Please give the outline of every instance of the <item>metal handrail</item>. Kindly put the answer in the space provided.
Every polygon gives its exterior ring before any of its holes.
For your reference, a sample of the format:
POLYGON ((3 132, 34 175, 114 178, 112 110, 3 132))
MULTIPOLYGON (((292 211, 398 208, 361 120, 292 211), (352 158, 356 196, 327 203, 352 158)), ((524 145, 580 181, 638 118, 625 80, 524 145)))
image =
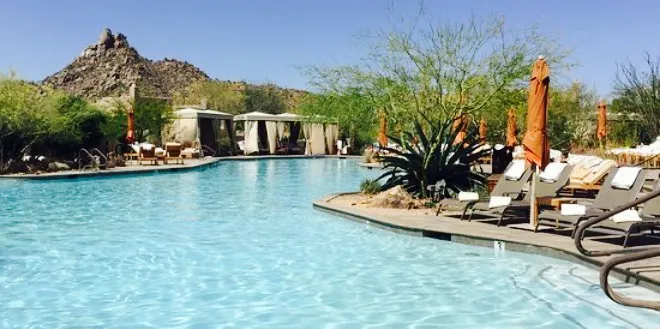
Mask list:
POLYGON ((598 223, 608 219, 614 215, 660 196, 660 188, 634 201, 630 202, 598 216, 588 220, 581 225, 577 226, 574 238, 576 247, 581 254, 588 256, 608 256, 614 253, 620 253, 624 252, 628 254, 613 258, 605 262, 601 268, 600 273, 600 286, 608 297, 617 303, 628 306, 646 308, 660 311, 660 302, 655 301, 641 300, 626 297, 616 293, 609 284, 608 279, 610 272, 617 266, 621 264, 655 257, 660 257, 660 248, 650 248, 630 250, 625 250, 618 249, 595 251, 588 250, 581 244, 587 229, 598 223))
POLYGON ((592 226, 609 218, 619 213, 655 198, 660 196, 660 188, 647 194, 640 198, 597 216, 585 221, 582 225, 578 224, 575 230, 574 239, 575 245, 578 251, 584 255, 592 257, 599 256, 607 256, 616 253, 640 251, 640 249, 630 250, 632 249, 624 250, 618 249, 595 251, 587 250, 582 244, 582 240, 587 229, 592 226))
POLYGON ((660 257, 660 248, 654 248, 652 249, 634 253, 613 258, 604 263, 600 271, 600 286, 608 297, 617 303, 628 306, 652 309, 660 312, 660 301, 639 300, 623 296, 615 292, 614 291, 609 284, 608 280, 610 271, 615 267, 621 264, 655 257, 660 257))
POLYGON ((103 163, 99 163, 100 168, 101 166, 105 167, 107 164, 108 160, 106 155, 97 148, 94 148, 90 150, 92 154, 96 153, 102 157, 104 161, 103 163))
POLYGON ((82 167, 81 155, 83 152, 92 160, 92 164, 95 161, 93 156, 87 149, 83 148, 82 147, 79 151, 78 156, 78 166, 79 164, 78 170, 83 170, 87 167, 83 168, 82 167))
POLYGON ((207 150, 213 153, 211 156, 214 157, 216 155, 216 151, 209 147, 209 146, 203 144, 201 145, 202 149, 203 150, 207 150))

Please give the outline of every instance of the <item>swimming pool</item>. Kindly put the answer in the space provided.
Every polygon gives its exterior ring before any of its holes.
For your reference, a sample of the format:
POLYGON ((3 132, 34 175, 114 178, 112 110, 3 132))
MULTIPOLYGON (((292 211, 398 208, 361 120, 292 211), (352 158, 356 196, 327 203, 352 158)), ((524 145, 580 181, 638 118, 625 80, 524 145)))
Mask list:
MULTIPOLYGON (((496 254, 493 250, 397 234, 330 216, 313 210, 310 201, 334 192, 355 190, 361 179, 376 176, 378 172, 358 168, 354 160, 326 159, 234 161, 190 172, 57 181, 0 181, 0 327, 59 327, 286 328, 478 328, 655 328, 660 319, 657 312, 622 307, 608 300, 597 285, 597 273, 582 266, 545 257, 515 253, 496 254)), ((628 287, 643 293, 652 294, 638 287, 628 287)))

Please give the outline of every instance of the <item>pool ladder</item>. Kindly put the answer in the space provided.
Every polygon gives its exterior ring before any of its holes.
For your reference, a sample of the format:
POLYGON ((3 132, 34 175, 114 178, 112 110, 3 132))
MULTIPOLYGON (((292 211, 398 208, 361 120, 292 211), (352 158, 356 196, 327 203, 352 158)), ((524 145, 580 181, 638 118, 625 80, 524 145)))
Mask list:
POLYGON ((84 148, 80 148, 78 155, 78 166, 79 166, 78 170, 92 169, 95 168, 105 169, 108 159, 98 148, 94 148, 90 150, 84 148), (83 166, 82 157, 85 154, 91 161, 91 163, 83 166))
MULTIPOLYGON (((605 262, 600 270, 600 286, 608 297, 617 303, 628 306, 650 309, 660 311, 660 301, 641 300, 628 297, 619 294, 614 291, 609 284, 608 279, 610 273, 616 266, 627 263, 656 257, 660 257, 660 247, 641 249, 625 251, 628 254, 612 258, 605 262)), ((608 256, 613 254, 623 252, 619 249, 597 251, 587 250, 582 244, 582 240, 588 228, 598 223, 609 219, 614 215, 660 196, 660 188, 632 202, 623 205, 615 209, 588 220, 581 225, 577 226, 574 239, 577 250, 584 255, 592 257, 597 256, 608 256)))

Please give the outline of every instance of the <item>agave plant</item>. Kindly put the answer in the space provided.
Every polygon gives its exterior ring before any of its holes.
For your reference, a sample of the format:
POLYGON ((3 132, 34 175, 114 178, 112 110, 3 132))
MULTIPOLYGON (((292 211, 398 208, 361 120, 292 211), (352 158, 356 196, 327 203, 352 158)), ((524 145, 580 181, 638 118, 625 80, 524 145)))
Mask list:
POLYGON ((412 132, 404 131, 399 138, 395 136, 387 136, 394 142, 400 145, 401 149, 385 148, 390 153, 381 158, 386 172, 377 179, 387 181, 381 186, 384 190, 400 185, 414 196, 423 198, 427 197, 427 186, 435 184, 440 181, 445 182, 444 197, 455 196, 458 192, 474 189, 485 184, 486 177, 483 173, 471 170, 471 165, 489 152, 477 143, 476 131, 468 131, 463 143, 453 144, 459 132, 458 129, 452 129, 453 120, 449 119, 435 124, 428 119, 424 117, 427 128, 426 132, 419 120, 414 120, 414 128, 412 132))

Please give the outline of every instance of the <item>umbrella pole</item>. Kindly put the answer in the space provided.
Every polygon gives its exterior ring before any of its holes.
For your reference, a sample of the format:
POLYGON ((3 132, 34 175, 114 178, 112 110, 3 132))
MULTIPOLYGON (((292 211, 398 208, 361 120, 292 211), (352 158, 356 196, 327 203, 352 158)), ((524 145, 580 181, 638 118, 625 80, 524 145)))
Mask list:
POLYGON ((538 204, 536 196, 536 181, 539 174, 539 167, 532 163, 532 170, 533 172, 532 177, 532 181, 530 191, 530 217, 529 215, 530 223, 530 229, 536 230, 538 226, 538 204))

